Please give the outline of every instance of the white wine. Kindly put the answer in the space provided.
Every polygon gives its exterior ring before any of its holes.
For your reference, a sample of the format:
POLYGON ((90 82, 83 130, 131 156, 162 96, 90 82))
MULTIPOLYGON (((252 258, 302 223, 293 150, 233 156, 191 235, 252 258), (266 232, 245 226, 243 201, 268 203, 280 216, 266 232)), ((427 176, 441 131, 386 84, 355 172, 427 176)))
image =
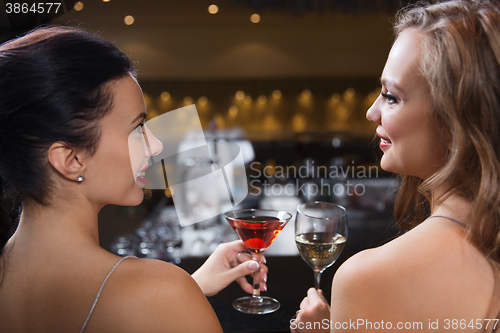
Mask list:
POLYGON ((321 272, 332 265, 340 255, 345 245, 346 239, 345 237, 339 234, 323 233, 306 233, 302 234, 296 235, 295 239, 300 255, 314 270, 318 270, 321 272))

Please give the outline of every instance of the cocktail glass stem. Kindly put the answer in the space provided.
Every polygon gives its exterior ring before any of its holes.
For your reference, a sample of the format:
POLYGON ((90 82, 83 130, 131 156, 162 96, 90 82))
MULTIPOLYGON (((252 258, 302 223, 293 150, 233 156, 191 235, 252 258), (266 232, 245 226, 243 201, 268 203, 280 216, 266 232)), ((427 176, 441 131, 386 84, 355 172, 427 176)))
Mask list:
MULTIPOLYGON (((254 303, 258 302, 262 302, 262 298, 260 296, 260 267, 258 270, 253 273, 253 291, 252 298, 251 302, 254 303)), ((252 254, 252 259, 256 261, 259 263, 259 267, 261 263, 262 254, 252 254)))
POLYGON ((315 289, 318 290, 320 289, 320 284, 322 271, 316 270, 314 270, 315 285, 315 289))

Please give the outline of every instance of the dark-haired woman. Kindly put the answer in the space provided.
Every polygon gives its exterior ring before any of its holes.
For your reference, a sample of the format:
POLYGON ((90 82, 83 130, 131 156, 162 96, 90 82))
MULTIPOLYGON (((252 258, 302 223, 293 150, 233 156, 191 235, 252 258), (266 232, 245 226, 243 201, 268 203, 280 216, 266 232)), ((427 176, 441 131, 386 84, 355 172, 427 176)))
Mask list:
POLYGON ((52 27, 39 29, 0 46, 0 184, 14 189, 22 203, 22 212, 18 228, 12 237, 8 237, 9 222, 4 211, 0 212, 1 245, 0 270, 0 332, 221 332, 221 327, 204 294, 213 295, 236 279, 248 293, 253 289, 243 277, 259 267, 256 262, 239 263, 237 254, 245 248, 241 242, 228 243, 218 247, 212 256, 192 277, 178 267, 156 260, 118 257, 100 248, 98 238, 98 213, 105 204, 138 205, 143 199, 143 191, 136 183, 150 156, 161 152, 162 145, 145 126, 146 111, 141 90, 133 75, 134 71, 129 59, 110 43, 86 32, 70 28, 52 27))
POLYGON ((389 331, 485 332, 500 331, 500 24, 500 7, 497 1, 452 0, 430 5, 419 5, 402 12, 396 24, 397 38, 391 50, 381 77, 382 92, 367 113, 367 118, 376 124, 382 152, 381 167, 385 170, 404 175, 396 203, 396 217, 401 226, 411 230, 383 246, 361 252, 344 263, 335 274, 332 287, 331 309, 320 293, 311 288, 301 305, 297 320, 291 326, 293 332, 314 332, 313 322, 327 323, 315 329, 339 332, 351 330, 356 332, 389 331))

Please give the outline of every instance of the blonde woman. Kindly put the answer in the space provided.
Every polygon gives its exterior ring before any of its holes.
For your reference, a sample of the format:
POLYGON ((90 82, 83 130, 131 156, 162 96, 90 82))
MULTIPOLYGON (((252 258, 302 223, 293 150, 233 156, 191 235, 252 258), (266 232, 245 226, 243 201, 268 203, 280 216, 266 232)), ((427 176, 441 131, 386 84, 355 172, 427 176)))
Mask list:
POLYGON ((482 332, 500 331, 498 320, 500 312, 500 10, 496 1, 452 0, 408 8, 400 13, 395 24, 396 37, 381 77, 381 94, 367 112, 367 118, 376 124, 383 156, 380 163, 383 169, 402 175, 402 183, 396 201, 395 216, 400 226, 410 231, 380 247, 358 253, 340 266, 332 282, 331 308, 321 294, 312 289, 302 303, 297 320, 291 324, 292 332, 343 331, 369 332, 384 330, 482 332), (313 326, 314 322, 324 322, 322 326, 313 326))

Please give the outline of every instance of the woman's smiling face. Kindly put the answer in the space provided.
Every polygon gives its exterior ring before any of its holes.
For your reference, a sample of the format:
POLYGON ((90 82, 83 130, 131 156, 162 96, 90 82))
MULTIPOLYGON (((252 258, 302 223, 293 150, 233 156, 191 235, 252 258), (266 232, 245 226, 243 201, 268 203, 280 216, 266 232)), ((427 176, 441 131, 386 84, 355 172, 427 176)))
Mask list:
POLYGON ((141 89, 135 79, 128 75, 117 80, 111 84, 111 91, 114 96, 112 110, 99 122, 101 135, 96 152, 90 159, 85 175, 85 182, 89 183, 92 193, 86 194, 98 205, 112 204, 123 205, 136 205, 143 201, 143 193, 141 188, 145 180, 142 176, 148 164, 149 157, 160 153, 163 146, 146 127, 144 123, 146 115, 146 110, 141 89))
POLYGON ((431 116, 432 104, 428 90, 420 75, 419 68, 424 36, 415 30, 409 29, 401 33, 392 47, 381 78, 382 88, 381 94, 367 112, 367 118, 378 125, 376 134, 381 138, 380 147, 384 153, 380 163, 383 170, 397 173, 416 176, 425 179, 431 176, 442 166, 447 147, 444 135, 431 116))

